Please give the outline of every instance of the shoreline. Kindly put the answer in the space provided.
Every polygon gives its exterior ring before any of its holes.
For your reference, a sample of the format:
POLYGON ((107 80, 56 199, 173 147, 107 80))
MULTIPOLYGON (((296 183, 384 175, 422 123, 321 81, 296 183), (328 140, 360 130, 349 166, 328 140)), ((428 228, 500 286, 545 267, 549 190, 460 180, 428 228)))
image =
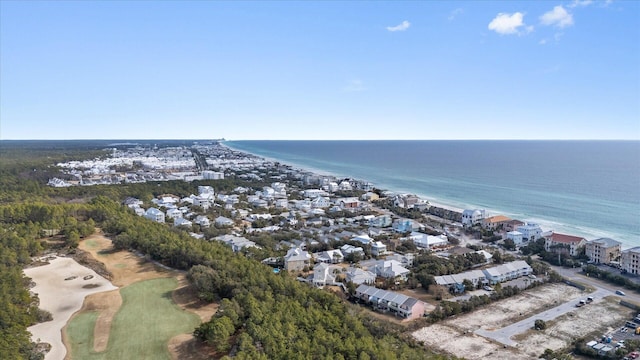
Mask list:
MULTIPOLYGON (((622 250, 640 246, 637 244, 629 243, 627 237, 632 235, 624 235, 604 230, 594 229, 583 226, 558 222, 554 220, 542 218, 538 216, 521 216, 508 211, 501 211, 492 207, 474 206, 470 204, 464 204, 469 205, 466 209, 482 209, 486 210, 488 216, 502 215, 525 222, 539 224, 545 232, 553 231, 559 233, 583 237, 588 241, 601 238, 611 238, 620 242, 622 250)), ((332 176, 338 178, 351 178, 363 181, 370 181, 367 179, 361 179, 357 177, 343 174, 339 174, 324 170, 314 168, 297 163, 292 163, 272 157, 233 147, 228 144, 228 141, 221 141, 218 143, 228 149, 256 157, 263 160, 268 161, 275 162, 289 166, 293 169, 303 171, 322 176, 332 176)), ((386 185, 379 187, 376 183, 374 186, 379 189, 384 191, 388 191, 399 194, 406 193, 411 193, 424 200, 428 201, 430 205, 452 211, 461 212, 465 209, 461 207, 458 205, 447 204, 446 198, 445 200, 406 190, 401 190, 395 189, 386 185)))

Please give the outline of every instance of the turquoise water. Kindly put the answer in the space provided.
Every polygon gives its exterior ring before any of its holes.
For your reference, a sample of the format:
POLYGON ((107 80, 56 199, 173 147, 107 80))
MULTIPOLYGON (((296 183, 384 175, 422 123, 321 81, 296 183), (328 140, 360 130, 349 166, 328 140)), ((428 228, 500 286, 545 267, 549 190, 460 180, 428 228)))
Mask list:
POLYGON ((640 246, 640 141, 226 141, 226 146, 317 172, 372 181, 376 187, 396 191, 414 193, 434 202, 460 208, 485 208, 491 213, 502 214, 525 221, 536 221, 548 230, 584 236, 588 239, 606 236, 623 242, 627 246, 640 246))

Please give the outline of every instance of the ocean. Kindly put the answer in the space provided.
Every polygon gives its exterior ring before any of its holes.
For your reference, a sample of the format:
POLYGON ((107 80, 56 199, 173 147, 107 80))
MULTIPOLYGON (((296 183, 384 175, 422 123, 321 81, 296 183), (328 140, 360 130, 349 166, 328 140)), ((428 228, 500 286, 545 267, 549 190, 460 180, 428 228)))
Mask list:
POLYGON ((582 236, 589 240, 602 237, 609 237, 622 242, 624 248, 640 246, 640 141, 479 141, 227 141, 223 143, 232 148, 319 173, 370 181, 378 188, 399 192, 413 193, 436 204, 441 204, 459 209, 482 208, 491 214, 502 214, 519 220, 538 223, 546 230, 582 236))

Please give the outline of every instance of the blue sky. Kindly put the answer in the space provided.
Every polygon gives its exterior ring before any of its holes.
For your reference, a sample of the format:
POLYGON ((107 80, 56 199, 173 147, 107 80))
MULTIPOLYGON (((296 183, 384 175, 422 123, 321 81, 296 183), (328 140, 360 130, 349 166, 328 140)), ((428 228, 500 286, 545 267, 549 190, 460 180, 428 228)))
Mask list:
POLYGON ((640 1, 586 1, 406 2, 205 2, 134 1, 92 2, 0 1, 0 139, 189 139, 193 138, 262 139, 640 139, 640 1))

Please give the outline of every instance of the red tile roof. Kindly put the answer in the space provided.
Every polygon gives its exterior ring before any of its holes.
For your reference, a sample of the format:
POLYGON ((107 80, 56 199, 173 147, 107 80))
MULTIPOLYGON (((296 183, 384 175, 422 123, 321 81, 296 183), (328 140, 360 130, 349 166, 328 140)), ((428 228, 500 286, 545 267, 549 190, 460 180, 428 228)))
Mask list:
POLYGON ((552 233, 550 237, 553 242, 564 243, 578 243, 581 241, 585 240, 584 238, 576 236, 562 234, 556 233, 552 233))

